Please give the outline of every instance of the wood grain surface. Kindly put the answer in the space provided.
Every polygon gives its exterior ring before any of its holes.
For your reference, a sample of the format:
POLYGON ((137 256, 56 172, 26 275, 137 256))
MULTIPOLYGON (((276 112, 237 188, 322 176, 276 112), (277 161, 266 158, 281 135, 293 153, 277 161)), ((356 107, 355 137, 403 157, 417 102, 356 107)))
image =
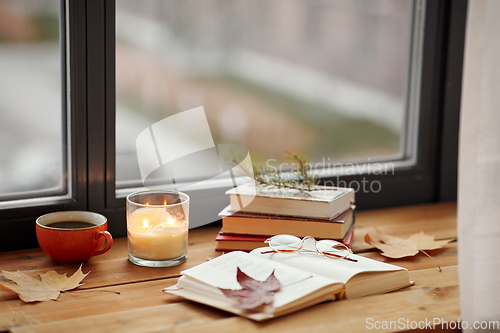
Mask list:
MULTIPOLYGON (((58 300, 27 304, 18 299, 17 295, 8 291, 0 290, 0 331, 25 332, 252 332, 351 332, 366 331, 369 323, 407 320, 411 323, 439 318, 448 321, 455 321, 459 319, 457 263, 456 242, 452 242, 441 249, 428 252, 444 267, 440 273, 435 262, 422 254, 397 260, 383 257, 379 251, 363 244, 362 238, 366 232, 373 228, 396 236, 407 237, 413 233, 423 231, 439 239, 456 238, 456 205, 452 203, 433 204, 358 212, 355 233, 357 250, 361 255, 407 268, 415 285, 396 292, 350 300, 324 303, 268 322, 258 323, 164 293, 162 289, 176 283, 181 270, 188 268, 220 255, 215 249, 218 227, 190 230, 188 258, 182 265, 168 268, 148 268, 136 266, 127 260, 127 239, 116 239, 112 249, 106 254, 92 258, 82 266, 84 272, 92 272, 84 279, 85 285, 75 290, 62 293, 58 300)), ((54 262, 38 249, 0 253, 0 269, 11 271, 20 270, 33 277, 50 270, 71 274, 77 269, 78 265, 62 266, 54 262)), ((401 326, 385 331, 402 331, 401 326)))

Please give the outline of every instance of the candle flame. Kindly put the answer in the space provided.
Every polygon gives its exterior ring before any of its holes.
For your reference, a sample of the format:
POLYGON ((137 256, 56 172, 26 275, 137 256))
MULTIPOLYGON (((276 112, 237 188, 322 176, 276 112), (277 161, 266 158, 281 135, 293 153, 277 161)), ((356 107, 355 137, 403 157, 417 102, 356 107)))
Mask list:
POLYGON ((164 201, 164 205, 166 206, 167 205, 167 201, 165 199, 164 201))
POLYGON ((169 218, 169 220, 167 222, 168 225, 172 225, 176 222, 175 221, 173 218, 169 218))
POLYGON ((149 225, 147 220, 144 220, 143 222, 143 226, 144 228, 148 228, 149 225))

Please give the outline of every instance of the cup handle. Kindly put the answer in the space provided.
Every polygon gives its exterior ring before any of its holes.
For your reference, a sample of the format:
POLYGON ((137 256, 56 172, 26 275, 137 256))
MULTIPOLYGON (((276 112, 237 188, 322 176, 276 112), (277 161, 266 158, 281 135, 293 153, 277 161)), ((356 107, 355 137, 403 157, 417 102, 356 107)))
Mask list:
POLYGON ((105 237, 105 245, 103 249, 99 250, 95 249, 91 256, 94 256, 102 254, 106 252, 110 249, 113 244, 113 239, 111 235, 108 231, 97 231, 95 234, 95 240, 96 240, 95 244, 98 244, 97 239, 98 241, 101 237, 105 237))

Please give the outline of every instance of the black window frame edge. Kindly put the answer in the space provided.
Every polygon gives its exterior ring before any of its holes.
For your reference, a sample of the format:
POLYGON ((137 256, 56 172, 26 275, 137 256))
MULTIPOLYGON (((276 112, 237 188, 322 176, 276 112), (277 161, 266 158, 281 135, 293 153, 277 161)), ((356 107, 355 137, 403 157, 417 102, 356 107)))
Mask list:
POLYGON ((446 53, 447 51, 447 55, 443 60, 443 65, 445 68, 445 81, 442 85, 443 92, 442 97, 442 112, 440 120, 441 136, 441 142, 439 154, 440 161, 438 201, 457 201, 458 175, 459 126, 461 99, 462 77, 466 28, 468 0, 448 0, 449 5, 448 10, 449 14, 447 18, 448 36, 446 53))
MULTIPOLYGON (((116 237, 126 236, 125 209, 125 198, 116 198, 115 175, 115 0, 68 0, 70 66, 71 120, 72 198, 49 205, 1 210, 0 222, 0 251, 37 246, 34 224, 36 217, 52 211, 78 209, 99 212, 108 218, 108 230, 116 237)), ((380 181, 383 190, 376 194, 357 193, 357 209, 367 209, 456 199, 456 164, 458 152, 458 123, 467 0, 438 0, 425 2, 425 27, 421 87, 417 162, 415 166, 396 169, 394 175, 362 175, 366 181, 380 181)), ((342 182, 359 181, 361 175, 339 177, 342 182)), ((197 195, 209 201, 213 199, 210 193, 202 191, 197 195)), ((63 108, 66 102, 63 96, 63 108)), ((65 12, 62 22, 64 26, 65 12)))

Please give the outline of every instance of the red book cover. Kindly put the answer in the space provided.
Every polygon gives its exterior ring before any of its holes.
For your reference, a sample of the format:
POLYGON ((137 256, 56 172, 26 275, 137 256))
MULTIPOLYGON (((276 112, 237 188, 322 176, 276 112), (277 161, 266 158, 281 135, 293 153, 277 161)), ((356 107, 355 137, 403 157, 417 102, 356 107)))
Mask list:
MULTIPOLYGON (((260 235, 232 234, 227 234, 223 232, 222 228, 215 240, 218 242, 216 249, 218 251, 228 252, 237 250, 242 251, 250 251, 256 248, 263 247, 267 245, 263 242, 267 239, 272 236, 260 235)), ((354 224, 353 224, 343 239, 336 239, 350 248, 352 244, 354 231, 354 224)))

